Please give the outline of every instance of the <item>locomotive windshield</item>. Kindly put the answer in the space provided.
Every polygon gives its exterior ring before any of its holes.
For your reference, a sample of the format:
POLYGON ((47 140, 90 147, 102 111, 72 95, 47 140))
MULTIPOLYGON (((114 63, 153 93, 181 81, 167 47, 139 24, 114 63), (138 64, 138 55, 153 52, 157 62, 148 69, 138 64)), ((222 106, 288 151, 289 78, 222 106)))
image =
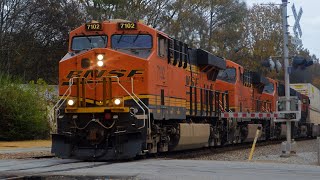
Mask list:
POLYGON ((118 35, 113 35, 111 38, 111 45, 113 49, 132 55, 144 58, 146 58, 150 55, 152 46, 152 37, 149 35, 136 34, 130 35, 124 34, 120 34, 118 35))
POLYGON ((274 87, 273 83, 268 83, 268 84, 264 86, 263 92, 265 93, 269 93, 270 94, 274 92, 274 87))
POLYGON ((107 44, 107 36, 77 36, 79 37, 74 37, 72 41, 72 50, 79 51, 87 49, 98 48, 105 48, 107 44))
POLYGON ((231 83, 234 83, 236 80, 236 69, 234 68, 228 68, 224 70, 220 70, 218 75, 217 78, 217 79, 231 83))

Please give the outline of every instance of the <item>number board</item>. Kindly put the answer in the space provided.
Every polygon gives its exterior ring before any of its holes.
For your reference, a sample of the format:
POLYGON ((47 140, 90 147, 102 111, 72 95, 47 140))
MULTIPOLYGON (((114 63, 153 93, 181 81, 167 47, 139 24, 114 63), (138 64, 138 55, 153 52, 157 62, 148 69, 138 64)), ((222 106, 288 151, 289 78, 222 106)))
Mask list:
POLYGON ((137 23, 129 22, 120 22, 122 23, 118 23, 118 29, 123 30, 136 30, 137 28, 137 23))
POLYGON ((86 26, 85 27, 86 31, 102 31, 102 24, 100 23, 88 23, 84 25, 86 26))

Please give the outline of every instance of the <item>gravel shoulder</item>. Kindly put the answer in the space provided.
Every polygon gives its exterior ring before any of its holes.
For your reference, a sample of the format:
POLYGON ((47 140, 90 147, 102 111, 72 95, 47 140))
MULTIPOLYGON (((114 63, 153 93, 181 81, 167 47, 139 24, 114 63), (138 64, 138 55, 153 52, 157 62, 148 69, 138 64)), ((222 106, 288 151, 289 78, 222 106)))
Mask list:
MULTIPOLYGON (((281 163, 292 164, 317 165, 317 143, 315 139, 310 140, 305 140, 295 142, 297 143, 296 154, 292 156, 284 158, 285 157, 280 157, 281 153, 281 143, 277 144, 273 144, 264 146, 257 146, 254 152, 252 161, 256 162, 281 163)), ((247 149, 243 149, 232 151, 214 153, 215 150, 212 150, 212 153, 204 152, 203 154, 199 154, 195 156, 187 159, 198 160, 205 160, 228 161, 248 161, 249 154, 250 152, 250 148, 245 148, 247 149)), ((183 159, 182 157, 178 159, 183 159)))
POLYGON ((51 140, 33 140, 31 141, 0 141, 0 150, 6 149, 21 148, 26 148, 43 147, 51 147, 51 140))
POLYGON ((51 156, 51 140, 34 140, 30 141, 12 141, 8 142, 0 141, 0 159, 23 159, 36 157, 47 156, 51 156))

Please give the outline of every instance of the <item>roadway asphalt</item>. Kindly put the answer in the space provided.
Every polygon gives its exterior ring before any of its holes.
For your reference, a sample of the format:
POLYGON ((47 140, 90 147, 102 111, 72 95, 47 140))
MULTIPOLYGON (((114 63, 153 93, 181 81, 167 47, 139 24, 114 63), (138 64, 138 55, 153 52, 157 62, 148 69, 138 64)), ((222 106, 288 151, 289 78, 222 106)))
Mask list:
POLYGON ((74 160, 51 158, 47 159, 35 159, 13 160, 0 160, 0 178, 11 178, 31 176, 36 177, 49 177, 52 179, 71 179, 154 179, 158 180, 187 179, 196 179, 200 180, 205 179, 219 179, 228 180, 235 179, 240 180, 257 179, 262 180, 266 179, 301 180, 313 179, 320 180, 320 166, 302 165, 247 162, 216 161, 188 160, 169 160, 151 159, 126 162, 85 162, 74 160))

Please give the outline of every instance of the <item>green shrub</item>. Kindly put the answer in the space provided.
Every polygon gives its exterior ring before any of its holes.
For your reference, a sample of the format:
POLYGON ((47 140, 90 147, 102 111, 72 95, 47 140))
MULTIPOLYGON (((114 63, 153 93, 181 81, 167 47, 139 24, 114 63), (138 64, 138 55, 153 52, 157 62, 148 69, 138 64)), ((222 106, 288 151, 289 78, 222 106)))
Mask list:
POLYGON ((0 140, 19 140, 40 139, 49 138, 49 127, 47 119, 48 115, 48 103, 45 98, 44 93, 46 89, 46 85, 43 80, 40 80, 36 83, 32 82, 28 84, 22 84, 21 81, 0 73, 0 140))

